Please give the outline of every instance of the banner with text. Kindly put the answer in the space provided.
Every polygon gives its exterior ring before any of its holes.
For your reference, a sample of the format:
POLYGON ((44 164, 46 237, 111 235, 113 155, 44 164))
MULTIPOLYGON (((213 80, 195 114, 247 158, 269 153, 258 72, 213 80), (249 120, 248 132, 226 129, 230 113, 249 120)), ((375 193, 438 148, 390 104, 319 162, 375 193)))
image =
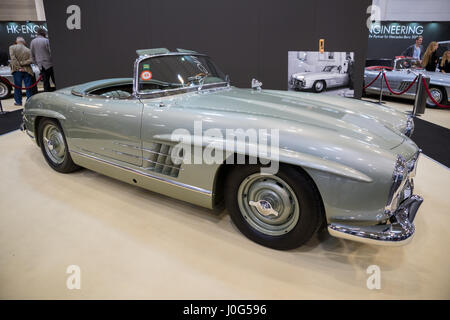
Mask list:
POLYGON ((382 22, 373 24, 369 30, 368 49, 367 57, 372 59, 387 58, 392 58, 399 55, 408 47, 414 44, 417 36, 422 36, 424 40, 422 44, 425 50, 429 43, 433 41, 441 42, 450 40, 450 22, 405 22, 383 21, 382 22))
MULTIPOLYGON (((31 40, 37 36, 36 30, 40 27, 47 31, 47 25, 45 21, 15 21, 17 22, 9 21, 0 21, 0 54, 1 60, 5 60, 7 54, 8 56, 9 48, 14 43, 17 37, 23 37, 29 47, 31 40)), ((0 61, 0 65, 5 63, 5 61, 0 61)))

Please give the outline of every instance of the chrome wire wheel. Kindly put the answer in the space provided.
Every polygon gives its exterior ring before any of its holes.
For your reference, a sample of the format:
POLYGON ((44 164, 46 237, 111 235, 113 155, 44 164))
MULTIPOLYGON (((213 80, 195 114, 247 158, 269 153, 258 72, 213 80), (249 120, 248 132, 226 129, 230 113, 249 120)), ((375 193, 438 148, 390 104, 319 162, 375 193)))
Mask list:
POLYGON ((239 186, 237 194, 239 208, 242 215, 251 227, 264 234, 272 236, 278 236, 286 234, 294 228, 299 220, 300 212, 300 206, 296 195, 292 188, 282 179, 275 175, 256 173, 245 178, 239 186))
POLYGON ((59 128, 53 124, 49 123, 44 126, 42 133, 42 136, 44 147, 46 154, 51 161, 55 164, 60 164, 64 162, 66 155, 66 148, 63 136, 59 128))

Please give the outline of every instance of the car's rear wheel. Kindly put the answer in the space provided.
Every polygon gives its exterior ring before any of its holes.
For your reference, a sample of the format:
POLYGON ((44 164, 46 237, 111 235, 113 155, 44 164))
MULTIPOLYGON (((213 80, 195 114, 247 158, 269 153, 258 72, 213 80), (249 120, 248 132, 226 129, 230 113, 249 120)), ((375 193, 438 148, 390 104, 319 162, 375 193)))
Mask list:
POLYGON ((0 99, 5 99, 9 97, 11 93, 11 87, 7 84, 1 81, 0 82, 0 99))
POLYGON ((44 119, 40 121, 38 131, 38 137, 41 150, 48 164, 55 170, 62 173, 70 173, 80 168, 73 162, 69 152, 66 140, 62 129, 60 125, 56 120, 50 119, 44 119))
MULTIPOLYGON (((430 87, 429 90, 434 100, 438 103, 442 105, 445 105, 446 103, 446 97, 445 93, 443 89, 439 87, 430 87)), ((426 102, 427 106, 436 107, 437 107, 435 103, 427 96, 427 98, 426 102)))
POLYGON ((309 240, 320 225, 322 220, 321 201, 314 184, 307 174, 296 168, 286 165, 281 165, 277 174, 266 174, 260 172, 260 166, 251 165, 233 167, 227 178, 225 201, 232 220, 239 230, 250 239, 262 245, 275 249, 286 250, 295 248, 300 246, 309 240))
POLYGON ((324 91, 326 86, 325 81, 321 80, 317 80, 319 81, 315 81, 313 85, 313 89, 316 93, 320 93, 320 92, 324 91))

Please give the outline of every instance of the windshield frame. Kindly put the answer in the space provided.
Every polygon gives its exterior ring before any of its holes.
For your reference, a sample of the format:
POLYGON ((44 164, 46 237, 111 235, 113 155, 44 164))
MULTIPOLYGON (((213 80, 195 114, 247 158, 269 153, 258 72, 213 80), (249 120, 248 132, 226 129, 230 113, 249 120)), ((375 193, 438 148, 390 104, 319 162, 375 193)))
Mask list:
POLYGON ((172 52, 171 52, 162 54, 148 55, 139 56, 135 61, 134 65, 133 84, 133 96, 137 98, 149 98, 165 96, 194 91, 198 91, 203 88, 208 89, 222 87, 229 87, 231 83, 226 81, 208 84, 200 84, 194 85, 187 87, 183 87, 171 89, 162 90, 149 93, 139 91, 139 66, 142 61, 150 58, 154 58, 164 56, 187 56, 185 55, 194 56, 200 56, 210 58, 208 55, 199 53, 172 52))
POLYGON ((404 58, 400 58, 394 59, 394 67, 393 69, 397 71, 410 70, 421 70, 425 69, 421 66, 420 61, 419 59, 410 57, 402 57, 404 58), (401 60, 406 61, 408 61, 410 65, 410 67, 406 68, 400 68, 400 66, 399 65, 401 60))

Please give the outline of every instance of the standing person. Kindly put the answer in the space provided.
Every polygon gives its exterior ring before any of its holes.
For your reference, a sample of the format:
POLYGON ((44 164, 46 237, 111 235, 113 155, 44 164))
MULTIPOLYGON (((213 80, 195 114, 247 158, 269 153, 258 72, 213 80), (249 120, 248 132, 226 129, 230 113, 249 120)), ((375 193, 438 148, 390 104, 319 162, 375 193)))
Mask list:
MULTIPOLYGON (((10 66, 13 77, 15 86, 22 87, 22 80, 26 87, 31 87, 32 83, 32 79, 34 75, 31 65, 32 61, 33 62, 30 49, 27 48, 25 40, 21 37, 17 37, 16 44, 9 47, 10 61, 10 66)), ((14 93, 15 105, 20 106, 22 105, 22 90, 15 88, 14 93)), ((28 88, 26 91, 27 100, 33 95, 32 88, 28 88)))
POLYGON ((437 53, 438 43, 434 41, 429 44, 425 53, 423 57, 422 66, 428 71, 435 72, 438 62, 438 58, 437 53))
POLYGON ((423 37, 421 36, 417 36, 415 40, 415 44, 412 45, 405 49, 402 53, 403 56, 416 58, 422 62, 423 54, 423 45, 422 47, 423 37))
POLYGON ((450 51, 448 50, 444 52, 442 56, 441 61, 438 67, 441 73, 450 73, 450 51))
POLYGON ((37 37, 31 41, 30 47, 33 59, 38 66, 40 70, 43 77, 44 89, 45 93, 51 91, 50 77, 54 84, 55 81, 53 69, 53 65, 51 59, 51 55, 49 41, 46 37, 46 31, 41 28, 37 28, 37 37))

